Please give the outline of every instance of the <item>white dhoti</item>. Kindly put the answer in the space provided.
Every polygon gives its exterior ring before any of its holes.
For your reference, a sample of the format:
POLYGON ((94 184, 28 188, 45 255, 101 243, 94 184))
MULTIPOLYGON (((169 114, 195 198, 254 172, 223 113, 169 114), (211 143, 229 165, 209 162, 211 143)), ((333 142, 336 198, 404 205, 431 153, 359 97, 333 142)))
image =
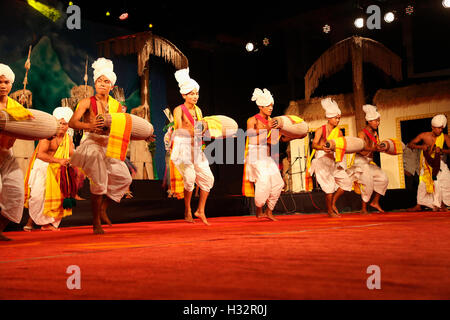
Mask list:
POLYGON ((284 186, 284 182, 282 178, 278 167, 274 160, 268 155, 268 149, 267 145, 256 145, 248 144, 248 154, 246 160, 246 171, 247 179, 255 184, 255 205, 258 207, 263 207, 267 202, 267 205, 270 210, 274 210, 276 204, 280 196, 282 190, 284 186))
POLYGON ((49 163, 41 160, 40 159, 36 159, 31 170, 28 183, 30 189, 30 193, 28 205, 29 214, 35 224, 39 225, 43 225, 52 224, 56 228, 58 228, 62 218, 57 218, 51 217, 44 215, 44 210, 45 196, 46 186, 47 170, 49 163))
POLYGON ((363 201, 367 203, 369 202, 374 191, 384 197, 388 186, 389 181, 387 176, 383 170, 376 165, 369 163, 373 160, 356 153, 354 162, 351 168, 348 169, 347 172, 352 180, 356 182, 361 185, 361 196, 363 201))
POLYGON ((340 188, 346 191, 352 191, 352 182, 345 169, 346 166, 345 161, 345 156, 343 162, 336 163, 333 153, 328 154, 321 150, 318 150, 314 158, 311 162, 310 173, 312 176, 315 172, 317 182, 318 182, 322 190, 327 194, 331 194, 335 192, 340 188))
POLYGON ((210 191, 214 184, 214 177, 211 171, 208 160, 201 149, 201 145, 193 147, 192 142, 193 137, 187 136, 175 136, 174 138, 172 150, 170 158, 182 176, 183 178, 184 189, 189 192, 194 191, 194 185, 197 184, 202 191, 210 192, 210 191))
MULTIPOLYGON (((440 166, 440 170, 437 176, 437 180, 434 181, 434 193, 427 193, 426 188, 426 184, 421 180, 418 187, 417 196, 417 204, 425 206, 432 208, 436 207, 440 208, 443 202, 446 206, 450 206, 450 172, 447 165, 441 159, 440 166)), ((421 175, 424 173, 422 168, 421 175)))
POLYGON ((24 205, 24 178, 23 173, 17 161, 14 157, 11 149, 0 149, 0 206, 1 210, 0 213, 9 220, 16 223, 20 223, 22 218, 24 205))
POLYGON ((89 133, 86 138, 82 141, 80 145, 75 151, 71 159, 71 164, 82 169, 90 180, 90 190, 93 195, 105 195, 116 202, 120 202, 124 195, 129 189, 132 179, 129 171, 125 163, 118 159, 106 157, 106 150, 108 142, 108 137, 91 133, 89 133))

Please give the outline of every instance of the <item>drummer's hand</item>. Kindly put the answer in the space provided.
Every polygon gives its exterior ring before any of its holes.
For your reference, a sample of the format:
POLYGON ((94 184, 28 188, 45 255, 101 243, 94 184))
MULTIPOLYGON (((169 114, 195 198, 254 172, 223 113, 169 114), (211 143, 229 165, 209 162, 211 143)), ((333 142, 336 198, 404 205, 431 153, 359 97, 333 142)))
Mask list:
POLYGON ((385 146, 387 145, 377 144, 374 149, 373 151, 382 152, 386 150, 387 150, 387 146, 385 146))
POLYGON ((440 148, 436 146, 435 151, 436 154, 440 154, 441 152, 441 148, 440 148))
POLYGON ((153 136, 148 137, 145 141, 148 143, 152 142, 156 140, 156 135, 151 135, 153 136))
POLYGON ((328 147, 327 147, 325 143, 323 146, 323 151, 325 151, 327 153, 329 153, 333 151, 328 147))
POLYGON ((98 133, 102 133, 104 125, 104 119, 102 118, 97 118, 94 122, 90 123, 90 126, 89 131, 91 132, 98 133))
POLYGON ((267 129, 273 129, 278 127, 278 121, 276 120, 271 119, 270 121, 269 119, 269 128, 267 129))
POLYGON ((69 159, 58 159, 58 163, 63 166, 68 166, 69 164, 69 159))

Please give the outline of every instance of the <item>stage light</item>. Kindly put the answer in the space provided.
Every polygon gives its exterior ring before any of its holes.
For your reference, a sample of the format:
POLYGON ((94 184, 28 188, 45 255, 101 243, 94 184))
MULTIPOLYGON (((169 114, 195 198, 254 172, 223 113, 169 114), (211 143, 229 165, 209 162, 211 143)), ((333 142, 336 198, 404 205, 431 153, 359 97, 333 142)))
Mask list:
POLYGON ((384 17, 385 22, 390 23, 394 21, 395 20, 395 16, 393 12, 389 12, 385 14, 384 17))
POLYGON ((269 39, 266 37, 263 39, 263 45, 267 47, 270 43, 269 39))
POLYGON ((69 3, 69 6, 72 6, 73 4, 73 2, 71 0, 69 3))
POLYGON ((254 49, 254 44, 250 42, 248 43, 247 43, 245 47, 248 52, 252 52, 254 49))
POLYGON ((362 18, 357 18, 354 22, 355 27, 359 28, 363 28, 364 26, 364 19, 362 18))
POLYGON ((38 1, 31 0, 27 0, 27 3, 36 10, 38 11, 46 17, 54 22, 55 22, 61 17, 61 13, 55 8, 42 3, 38 1))
POLYGON ((153 28, 153 24, 149 24, 149 28, 152 29, 153 28))
POLYGON ((443 7, 446 8, 450 8, 450 0, 443 0, 442 3, 443 7))
POLYGON ((408 5, 405 9, 405 13, 408 15, 412 15, 414 11, 414 7, 412 5, 408 5))
POLYGON ((110 12, 108 10, 106 13, 106 16, 110 16, 110 12))
POLYGON ((119 17, 120 20, 126 20, 128 17, 128 13, 124 12, 125 13, 122 13, 119 17))
POLYGON ((327 34, 331 31, 331 27, 327 24, 323 26, 323 32, 327 34))

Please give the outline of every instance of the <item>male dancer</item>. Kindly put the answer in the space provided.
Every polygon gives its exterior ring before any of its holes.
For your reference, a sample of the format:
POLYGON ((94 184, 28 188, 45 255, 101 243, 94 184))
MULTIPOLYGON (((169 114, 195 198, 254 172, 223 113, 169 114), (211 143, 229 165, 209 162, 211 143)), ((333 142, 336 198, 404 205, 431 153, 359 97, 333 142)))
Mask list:
POLYGON ((189 76, 189 68, 179 70, 175 73, 175 77, 179 85, 181 94, 184 100, 184 104, 176 107, 173 112, 174 118, 174 123, 173 142, 170 160, 173 164, 170 169, 171 181, 171 188, 178 199, 184 197, 185 209, 185 220, 189 222, 194 222, 190 203, 195 183, 200 187, 200 194, 197 211, 194 213, 195 217, 200 218, 204 224, 209 225, 205 213, 205 206, 210 190, 213 186, 214 182, 214 177, 210 169, 208 160, 202 150, 202 141, 201 137, 206 129, 206 123, 202 122, 202 113, 197 104, 199 97, 199 84, 189 76))
MULTIPOLYGON (((5 241, 12 240, 3 235, 3 232, 10 220, 11 221, 19 224, 22 218, 23 210, 24 196, 23 173, 12 153, 12 148, 16 139, 11 136, 0 133, 0 241, 5 241)), ((15 75, 9 66, 0 63, 0 110, 5 111, 12 117, 17 120, 25 120, 33 117, 31 112, 14 100, 8 97, 15 79, 15 75)))
POLYGON ((366 114, 365 118, 367 122, 366 127, 358 133, 358 137, 364 140, 365 144, 364 150, 354 155, 353 165, 347 171, 350 175, 358 184, 361 193, 362 203, 361 214, 368 214, 367 205, 371 198, 373 193, 375 193, 373 200, 370 202, 370 206, 375 208, 380 212, 384 212, 379 203, 380 195, 384 196, 389 182, 388 178, 384 171, 373 162, 373 156, 374 152, 379 152, 384 150, 380 147, 380 140, 377 132, 380 122, 380 115, 377 111, 376 107, 371 105, 364 105, 363 109, 366 114))
POLYGON ((270 146, 278 143, 278 132, 271 129, 276 127, 276 123, 270 118, 273 110, 274 100, 270 92, 266 89, 262 90, 258 88, 253 91, 252 101, 255 101, 259 109, 259 113, 251 117, 247 121, 247 143, 243 182, 243 194, 248 197, 255 197, 256 215, 257 218, 264 217, 274 221, 278 221, 273 215, 273 211, 284 186, 284 182, 282 178, 278 167, 274 160, 270 155, 270 146), (263 206, 267 204, 266 210, 263 214, 263 206))
POLYGON ((95 88, 95 95, 90 98, 86 98, 80 101, 69 123, 70 127, 77 130, 83 130, 85 132, 80 145, 75 151, 71 159, 71 164, 81 168, 90 179, 90 186, 93 216, 93 230, 94 234, 104 234, 101 224, 101 219, 107 223, 111 224, 106 214, 106 210, 110 201, 120 202, 124 195, 128 190, 132 180, 130 173, 125 163, 119 159, 113 158, 106 155, 109 137, 101 134, 104 123, 103 118, 97 118, 97 115, 107 113, 119 113, 123 112, 122 107, 118 101, 112 98, 109 94, 113 87, 117 78, 113 70, 113 65, 112 61, 104 58, 100 58, 93 63, 95 88))
POLYGON ((417 203, 416 207, 409 210, 420 211, 422 206, 426 206, 436 211, 448 211, 447 206, 450 206, 450 172, 447 165, 442 159, 443 154, 449 154, 450 138, 448 134, 444 134, 443 131, 447 124, 447 119, 445 115, 441 114, 434 116, 431 123, 432 128, 431 132, 424 132, 420 134, 407 145, 413 149, 421 149, 420 162, 420 180, 417 195, 417 203), (444 142, 447 146, 447 149, 444 149, 444 142))
POLYGON ((313 151, 308 162, 309 175, 316 174, 316 178, 320 186, 326 195, 327 214, 331 217, 340 217, 339 212, 335 204, 341 195, 346 191, 352 191, 352 185, 351 180, 346 172, 345 157, 343 161, 336 163, 335 156, 331 150, 326 145, 327 139, 334 139, 343 135, 338 126, 340 121, 341 113, 337 103, 329 98, 321 100, 322 106, 326 113, 327 123, 315 131, 315 135, 312 144, 313 151), (315 159, 310 162, 314 155, 315 153, 315 159))
POLYGON ((28 207, 29 217, 27 224, 22 228, 26 231, 31 231, 33 227, 33 222, 41 226, 41 230, 57 230, 62 218, 72 214, 72 209, 63 207, 64 196, 61 191, 61 166, 69 166, 69 159, 74 150, 74 145, 71 137, 68 132, 68 122, 73 114, 73 111, 67 107, 59 107, 54 110, 53 114, 60 122, 61 129, 55 138, 41 140, 38 145, 34 156, 29 165, 27 177, 25 181, 25 207, 28 207))

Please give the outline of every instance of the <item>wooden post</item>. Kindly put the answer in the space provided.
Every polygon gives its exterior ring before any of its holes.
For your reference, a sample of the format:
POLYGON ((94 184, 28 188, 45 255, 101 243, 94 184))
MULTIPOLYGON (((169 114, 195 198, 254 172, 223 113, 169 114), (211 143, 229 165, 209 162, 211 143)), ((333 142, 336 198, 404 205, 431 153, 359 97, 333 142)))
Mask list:
POLYGON ((351 48, 352 69, 353 77, 353 88, 354 102, 355 112, 356 128, 357 132, 361 131, 365 126, 365 114, 362 107, 365 103, 365 98, 363 78, 363 60, 362 39, 359 37, 353 37, 351 48))

